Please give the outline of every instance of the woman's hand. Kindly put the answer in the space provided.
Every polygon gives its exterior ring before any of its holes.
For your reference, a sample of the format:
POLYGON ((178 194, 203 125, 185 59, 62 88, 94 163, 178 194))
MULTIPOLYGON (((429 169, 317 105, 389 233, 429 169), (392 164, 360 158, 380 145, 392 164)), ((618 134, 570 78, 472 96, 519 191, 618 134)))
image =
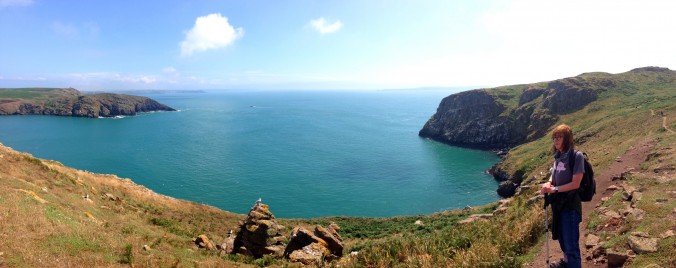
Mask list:
POLYGON ((552 182, 548 182, 544 184, 543 184, 540 192, 542 193, 540 194, 553 193, 555 192, 554 187, 551 183, 552 182))

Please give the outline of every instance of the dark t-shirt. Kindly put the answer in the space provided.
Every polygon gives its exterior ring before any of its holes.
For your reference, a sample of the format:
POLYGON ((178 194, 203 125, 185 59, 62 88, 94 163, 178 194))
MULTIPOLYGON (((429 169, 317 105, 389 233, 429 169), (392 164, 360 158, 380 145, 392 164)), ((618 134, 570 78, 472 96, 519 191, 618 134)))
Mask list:
MULTIPOLYGON (((569 155, 573 151, 569 149, 566 153, 557 152, 554 157, 554 162, 552 172, 554 186, 560 186, 572 182, 573 174, 577 174, 584 173, 584 158, 582 152, 577 151, 575 157, 575 166, 571 168, 569 161, 569 155)), ((565 194, 573 198, 569 204, 571 204, 564 209, 574 209, 581 213, 581 201, 578 194, 575 193, 574 195, 572 191, 570 192, 559 193, 561 194, 565 194)))

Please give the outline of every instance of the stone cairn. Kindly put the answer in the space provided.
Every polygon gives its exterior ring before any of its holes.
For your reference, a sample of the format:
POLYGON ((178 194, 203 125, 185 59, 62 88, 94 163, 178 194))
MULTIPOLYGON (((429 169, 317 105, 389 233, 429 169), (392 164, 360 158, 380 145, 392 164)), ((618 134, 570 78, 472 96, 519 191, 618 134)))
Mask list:
POLYGON ((222 244, 215 246, 204 234, 193 239, 193 243, 199 248, 203 248, 207 250, 218 250, 220 255, 237 253, 257 258, 269 255, 280 258, 285 257, 292 261, 308 265, 312 264, 319 265, 323 262, 336 260, 341 258, 343 254, 343 240, 338 232, 340 227, 332 222, 326 227, 316 225, 312 231, 300 226, 293 229, 289 238, 282 234, 286 228, 275 221, 275 217, 269 210, 268 205, 262 204, 259 200, 250 210, 246 219, 240 223, 240 228, 235 237, 230 233, 222 244), (288 241, 288 245, 284 242, 288 241))
POLYGON ((240 229, 235 238, 234 243, 234 248, 235 252, 256 258, 260 258, 264 255, 271 255, 279 257, 283 255, 285 248, 285 242, 287 238, 282 234, 285 229, 285 227, 276 223, 274 215, 269 210, 269 206, 258 201, 250 210, 246 219, 241 225, 240 229))

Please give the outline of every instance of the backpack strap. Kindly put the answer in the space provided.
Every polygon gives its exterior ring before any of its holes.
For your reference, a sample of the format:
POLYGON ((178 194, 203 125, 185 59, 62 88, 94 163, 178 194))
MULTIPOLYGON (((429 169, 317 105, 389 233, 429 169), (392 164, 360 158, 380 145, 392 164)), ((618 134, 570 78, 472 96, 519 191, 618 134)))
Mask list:
POLYGON ((573 149, 570 151, 572 151, 570 155, 569 156, 569 163, 571 171, 571 176, 574 175, 574 171, 575 161, 577 150, 573 149))

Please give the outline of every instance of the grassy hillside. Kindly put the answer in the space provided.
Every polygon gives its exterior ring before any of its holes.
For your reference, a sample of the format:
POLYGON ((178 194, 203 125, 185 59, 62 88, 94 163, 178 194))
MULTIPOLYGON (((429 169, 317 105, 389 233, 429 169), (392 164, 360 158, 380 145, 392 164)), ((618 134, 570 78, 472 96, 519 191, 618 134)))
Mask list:
POLYGON ((74 89, 70 88, 6 88, 0 88, 0 99, 6 98, 11 99, 17 99, 39 101, 44 101, 50 99, 64 97, 70 97, 75 96, 80 93, 74 89))

